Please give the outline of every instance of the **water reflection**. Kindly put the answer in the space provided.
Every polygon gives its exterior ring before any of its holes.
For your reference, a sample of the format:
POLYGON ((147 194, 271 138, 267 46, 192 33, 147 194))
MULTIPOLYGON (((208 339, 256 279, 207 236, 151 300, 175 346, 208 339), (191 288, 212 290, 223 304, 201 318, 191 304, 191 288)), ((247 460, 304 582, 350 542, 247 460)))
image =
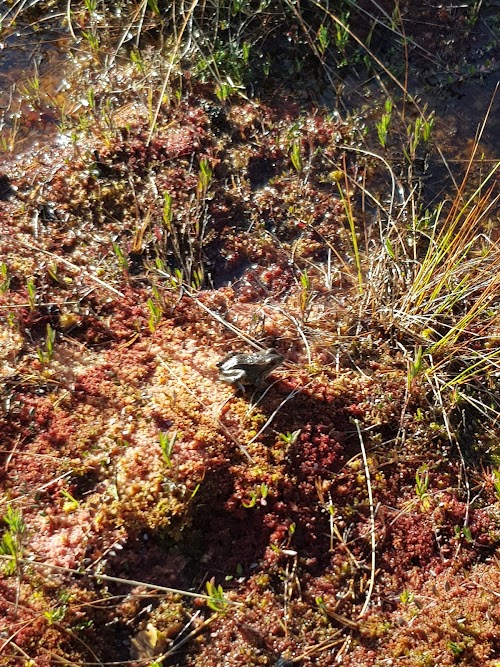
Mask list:
MULTIPOLYGON (((64 95, 61 86, 68 57, 69 40, 65 32, 53 30, 39 29, 34 25, 24 25, 20 23, 15 26, 15 30, 5 31, 0 42, 0 127, 2 138, 1 150, 9 151, 25 149, 38 138, 55 135, 61 117, 59 107, 64 104, 64 95)), ((8 11, 4 3, 0 3, 0 15, 5 16, 8 11)))

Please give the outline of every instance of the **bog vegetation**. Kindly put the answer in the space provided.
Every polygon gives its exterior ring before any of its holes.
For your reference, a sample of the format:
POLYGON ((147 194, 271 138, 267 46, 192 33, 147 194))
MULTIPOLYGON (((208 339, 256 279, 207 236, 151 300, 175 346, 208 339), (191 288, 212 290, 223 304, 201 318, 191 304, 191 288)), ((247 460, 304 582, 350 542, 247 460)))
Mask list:
POLYGON ((487 2, 441 8, 396 1, 389 9, 373 1, 220 0, 183 2, 76 0, 27 3, 21 0, 1 4, 0 40, 10 60, 0 90, 0 299, 2 520, 0 550, 2 566, 0 664, 11 665, 262 665, 496 665, 500 639, 498 547, 500 542, 500 328, 499 165, 489 130, 498 100, 492 80, 499 22, 487 2), (271 349, 286 357, 261 388, 219 382, 217 363, 224 355, 271 349), (467 84, 483 90, 482 120, 460 152, 450 153, 451 121, 440 113, 442 103, 467 84))

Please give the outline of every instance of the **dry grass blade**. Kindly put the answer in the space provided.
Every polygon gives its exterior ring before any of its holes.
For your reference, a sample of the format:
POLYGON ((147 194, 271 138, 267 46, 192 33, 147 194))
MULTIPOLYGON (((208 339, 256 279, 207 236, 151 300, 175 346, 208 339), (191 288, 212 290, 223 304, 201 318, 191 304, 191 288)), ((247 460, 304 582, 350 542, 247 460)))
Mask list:
MULTIPOLYGON (((98 581, 117 583, 135 587, 139 586, 152 591, 176 594, 197 599, 212 600, 211 596, 200 593, 162 586, 136 580, 115 577, 88 570, 83 571, 42 562, 38 562, 30 559, 16 559, 22 566, 49 570, 63 574, 75 575, 79 577, 86 576, 98 581)), ((4 554, 0 554, 0 560, 12 561, 14 557, 4 554)), ((238 606, 243 605, 241 603, 225 599, 224 603, 229 605, 238 606)))
POLYGON ((376 564, 376 545, 375 522, 375 509, 372 490, 371 479, 366 450, 358 420, 355 420, 356 427, 360 444, 363 460, 369 502, 370 514, 370 527, 371 549, 371 569, 369 586, 364 604, 358 618, 362 618, 367 611, 372 597, 375 582, 376 564))

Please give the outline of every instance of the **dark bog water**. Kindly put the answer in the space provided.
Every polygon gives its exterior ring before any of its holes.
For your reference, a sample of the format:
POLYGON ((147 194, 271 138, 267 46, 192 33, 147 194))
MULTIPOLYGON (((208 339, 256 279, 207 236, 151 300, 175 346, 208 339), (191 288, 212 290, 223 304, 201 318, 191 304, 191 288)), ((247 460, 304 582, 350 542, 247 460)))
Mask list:
MULTIPOLYGON (((471 152, 474 139, 491 106, 476 158, 480 163, 480 174, 491 168, 500 154, 500 95, 493 96, 499 80, 499 50, 500 24, 497 1, 484 2, 478 17, 463 9, 439 9, 424 0, 418 4, 401 2, 402 23, 408 42, 406 67, 401 64, 402 46, 400 37, 379 27, 369 46, 401 82, 407 78, 409 92, 418 100, 420 109, 427 107, 427 113, 434 112, 435 120, 431 142, 434 147, 424 155, 425 166, 421 175, 429 205, 451 187, 450 171, 458 181, 471 152)), ((0 16, 6 16, 0 49, 0 111, 1 151, 13 153, 26 149, 36 141, 52 141, 57 135, 61 119, 70 106, 65 77, 78 66, 70 55, 75 47, 64 24, 65 11, 53 12, 51 16, 37 16, 37 23, 27 20, 29 3, 11 5, 0 1, 0 16), (15 11, 19 14, 15 26, 8 27, 15 11)), ((381 73, 352 76, 345 67, 338 72, 339 90, 327 92, 322 98, 326 106, 337 106, 342 116, 346 110, 360 116, 366 115, 367 145, 384 155, 395 165, 404 163, 402 149, 405 134, 395 127, 385 152, 378 143, 375 125, 389 90, 398 100, 399 112, 403 105, 400 91, 381 73), (378 84, 383 79, 387 88, 378 84)), ((352 29, 362 34, 369 20, 361 13, 358 26, 353 18, 352 29)), ((377 6, 369 0, 364 0, 364 11, 373 15, 377 6)), ((380 14, 384 22, 394 8, 387 2, 386 15, 380 14)), ((31 6, 41 10, 44 3, 31 2, 31 6)), ((407 105, 407 117, 412 117, 411 105, 407 105)))

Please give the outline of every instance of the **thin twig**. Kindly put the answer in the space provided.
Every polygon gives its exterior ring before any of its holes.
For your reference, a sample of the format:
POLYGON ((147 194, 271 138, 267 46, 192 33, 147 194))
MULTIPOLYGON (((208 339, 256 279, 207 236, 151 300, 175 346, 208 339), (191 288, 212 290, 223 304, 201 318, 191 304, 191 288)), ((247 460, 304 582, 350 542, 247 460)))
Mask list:
POLYGON ((356 418, 355 423, 358 435, 363 459, 370 509, 370 518, 371 526, 370 530, 371 536, 371 569, 370 582, 366 598, 362 609, 358 617, 359 618, 363 617, 367 610, 372 596, 375 581, 376 563, 376 547, 375 524, 375 512, 372 492, 370 472, 365 447, 358 420, 356 418))
MULTIPOLYGON (((183 289, 187 295, 193 300, 196 305, 233 333, 239 338, 243 340, 254 349, 259 351, 263 351, 264 347, 260 345, 237 327, 220 316, 216 311, 212 310, 201 301, 196 296, 187 285, 183 285, 183 289)), ((166 277, 171 277, 163 271, 159 270, 158 273, 166 277)))
POLYGON ((279 405, 270 416, 265 423, 249 442, 246 443, 246 447, 253 443, 266 429, 272 422, 277 414, 286 403, 293 398, 299 393, 303 391, 302 387, 292 391, 279 405))
POLYGON ((71 18, 71 0, 67 0, 66 11, 66 18, 68 26, 69 31, 72 37, 75 41, 75 42, 79 41, 74 31, 71 18))
MULTIPOLYGON (((158 591, 165 593, 171 593, 187 597, 198 599, 211 600, 211 596, 195 592, 167 587, 136 580, 128 579, 106 575, 90 570, 78 570, 47 563, 27 559, 15 558, 16 562, 27 566, 44 569, 49 569, 64 574, 72 574, 81 577, 90 577, 98 582, 103 581, 122 584, 133 587, 143 587, 149 590, 158 591)), ((224 604, 236 606, 242 606, 243 603, 238 602, 228 599, 224 599, 224 604)), ((0 559, 11 561, 16 557, 9 555, 0 554, 0 559)))

